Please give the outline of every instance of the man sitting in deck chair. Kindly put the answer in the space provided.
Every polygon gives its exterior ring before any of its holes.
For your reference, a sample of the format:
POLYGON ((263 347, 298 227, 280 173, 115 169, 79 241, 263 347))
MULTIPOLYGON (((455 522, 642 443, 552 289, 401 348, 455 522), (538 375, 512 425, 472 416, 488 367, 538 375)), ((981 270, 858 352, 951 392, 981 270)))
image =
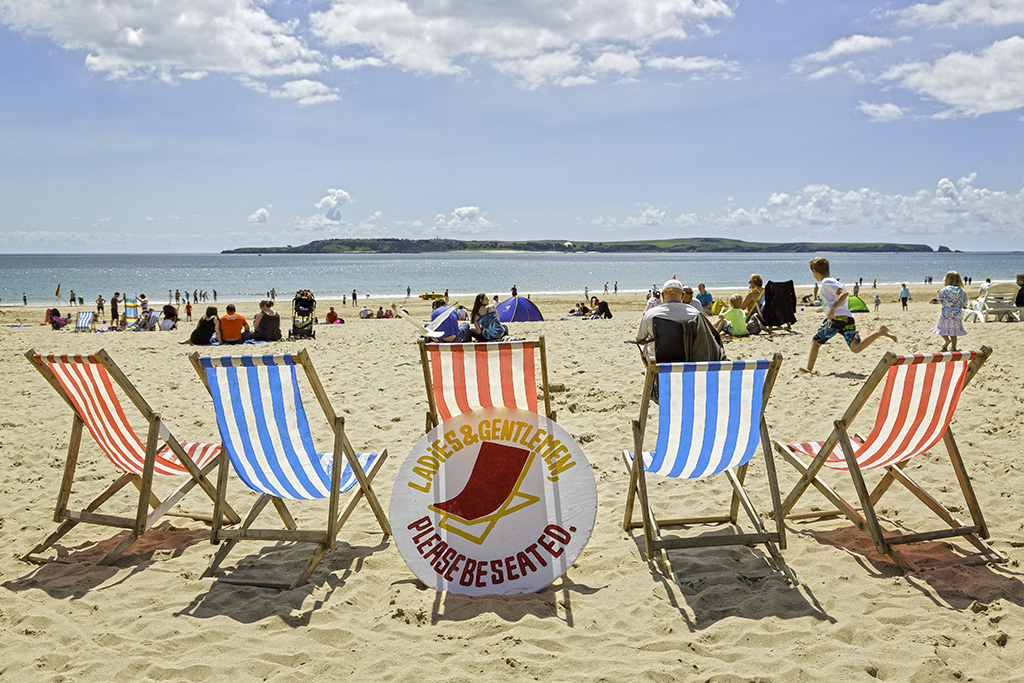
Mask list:
MULTIPOLYGON (((636 343, 641 346, 641 353, 645 366, 655 363, 723 361, 727 359, 719 333, 705 316, 696 308, 683 302, 684 288, 678 280, 673 279, 666 282, 662 291, 663 303, 646 310, 636 333, 636 343)), ((657 401, 657 381, 655 381, 653 399, 657 401)))

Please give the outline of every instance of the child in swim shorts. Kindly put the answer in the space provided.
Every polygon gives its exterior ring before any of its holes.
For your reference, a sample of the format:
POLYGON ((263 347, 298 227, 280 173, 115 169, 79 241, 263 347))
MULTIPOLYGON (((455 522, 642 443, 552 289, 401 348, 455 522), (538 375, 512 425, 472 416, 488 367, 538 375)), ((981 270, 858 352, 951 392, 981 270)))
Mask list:
POLYGON ((830 265, 825 257, 815 257, 809 261, 810 270, 815 278, 821 285, 821 293, 823 305, 827 317, 813 337, 806 368, 801 369, 807 372, 812 372, 821 346, 837 334, 841 334, 853 353, 859 353, 879 337, 884 335, 896 342, 896 338, 884 325, 861 341, 854 320, 847 304, 847 293, 839 281, 830 276, 830 265))

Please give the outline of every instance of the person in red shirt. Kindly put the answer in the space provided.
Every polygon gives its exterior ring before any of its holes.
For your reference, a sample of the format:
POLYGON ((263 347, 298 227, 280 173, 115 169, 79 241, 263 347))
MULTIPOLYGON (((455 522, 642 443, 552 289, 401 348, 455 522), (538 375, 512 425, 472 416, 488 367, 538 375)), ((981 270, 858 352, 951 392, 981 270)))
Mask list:
POLYGON ((329 311, 326 315, 326 322, 329 324, 334 324, 338 319, 338 315, 335 310, 334 307, 330 307, 329 311))
POLYGON ((250 328, 244 316, 238 315, 233 304, 226 305, 226 314, 221 317, 220 328, 220 337, 218 341, 223 344, 238 344, 248 338, 251 334, 250 328))

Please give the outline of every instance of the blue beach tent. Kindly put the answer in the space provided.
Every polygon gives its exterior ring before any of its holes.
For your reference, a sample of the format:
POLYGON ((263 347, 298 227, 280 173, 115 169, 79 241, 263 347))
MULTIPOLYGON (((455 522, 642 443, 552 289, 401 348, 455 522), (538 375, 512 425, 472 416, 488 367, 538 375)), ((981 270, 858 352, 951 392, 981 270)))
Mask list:
POLYGON ((527 298, 519 296, 514 296, 498 304, 496 309, 499 320, 503 323, 514 322, 537 321, 543 321, 543 316, 535 304, 527 298))

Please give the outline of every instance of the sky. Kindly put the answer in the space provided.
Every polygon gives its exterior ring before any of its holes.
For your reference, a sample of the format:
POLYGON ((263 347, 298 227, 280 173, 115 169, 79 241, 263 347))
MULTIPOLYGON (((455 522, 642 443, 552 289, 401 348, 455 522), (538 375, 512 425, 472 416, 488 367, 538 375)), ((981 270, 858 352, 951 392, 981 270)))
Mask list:
POLYGON ((282 246, 343 237, 600 240, 726 237, 757 241, 902 242, 966 250, 1024 250, 1024 0, 933 0, 921 3, 832 0, 14 0, 0 0, 0 253, 213 252, 241 246, 282 246))

